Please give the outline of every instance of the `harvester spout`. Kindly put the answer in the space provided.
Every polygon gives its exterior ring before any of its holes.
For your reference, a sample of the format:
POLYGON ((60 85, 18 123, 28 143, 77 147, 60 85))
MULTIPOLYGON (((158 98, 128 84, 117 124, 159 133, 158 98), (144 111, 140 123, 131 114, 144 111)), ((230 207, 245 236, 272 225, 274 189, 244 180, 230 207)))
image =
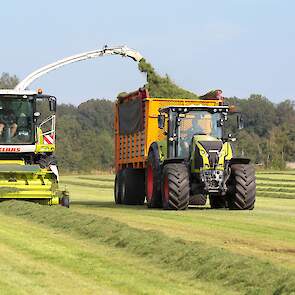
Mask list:
POLYGON ((134 61, 138 62, 142 59, 142 55, 137 51, 126 46, 110 47, 105 46, 103 49, 90 51, 82 53, 67 57, 45 66, 38 69, 33 72, 20 82, 19 82, 15 88, 16 91, 21 91, 27 89, 30 84, 40 77, 50 72, 68 64, 94 58, 110 55, 120 55, 124 57, 131 57, 134 61))

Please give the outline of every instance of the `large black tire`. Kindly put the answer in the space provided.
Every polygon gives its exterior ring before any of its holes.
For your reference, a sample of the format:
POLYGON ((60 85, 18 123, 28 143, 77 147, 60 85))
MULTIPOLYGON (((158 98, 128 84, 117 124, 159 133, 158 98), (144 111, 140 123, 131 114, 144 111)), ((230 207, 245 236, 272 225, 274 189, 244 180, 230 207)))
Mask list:
POLYGON ((121 195, 121 202, 122 204, 131 205, 142 205, 144 204, 145 196, 145 187, 144 182, 145 176, 144 169, 143 169, 126 168, 122 170, 122 173, 119 180, 121 183, 120 189, 121 195))
POLYGON ((114 193, 114 199, 116 204, 122 204, 122 170, 117 173, 115 178, 114 193))
POLYGON ((159 156, 157 146, 156 146, 152 144, 148 156, 146 172, 146 196, 147 206, 150 208, 157 208, 162 207, 161 188, 161 174, 159 156))
POLYGON ((236 210, 253 210, 256 196, 256 183, 255 170, 253 165, 249 164, 233 164, 231 167, 231 175, 229 181, 229 186, 230 192, 228 201, 229 209, 236 210))
POLYGON ((226 208, 227 206, 225 199, 221 196, 217 194, 210 194, 209 196, 210 206, 213 210, 214 209, 226 208))
POLYGON ((164 166, 162 178, 162 196, 163 208, 165 209, 180 210, 184 210, 188 208, 190 197, 190 189, 189 176, 188 169, 186 165, 181 163, 171 163, 164 166))

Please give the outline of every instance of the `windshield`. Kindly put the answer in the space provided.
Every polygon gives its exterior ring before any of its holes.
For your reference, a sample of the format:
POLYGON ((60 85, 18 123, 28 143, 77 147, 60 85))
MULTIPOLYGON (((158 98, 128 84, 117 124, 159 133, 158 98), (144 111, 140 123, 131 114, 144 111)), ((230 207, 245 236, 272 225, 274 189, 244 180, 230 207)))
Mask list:
POLYGON ((33 101, 27 98, 23 99, 18 97, 0 97, 0 144, 28 144, 34 142, 33 125, 33 101))
POLYGON ((192 141, 193 135, 207 135, 216 138, 222 138, 222 128, 217 124, 221 118, 221 113, 213 113, 206 111, 191 111, 186 114, 180 114, 179 117, 180 121, 179 130, 179 151, 180 155, 185 156, 189 154, 189 147, 192 141))
POLYGON ((221 117, 221 113, 211 113, 207 111, 193 111, 186 114, 180 114, 180 136, 186 136, 184 137, 190 136, 191 139, 193 135, 208 135, 217 138, 222 138, 222 131, 221 127, 218 127, 218 122, 221 117))

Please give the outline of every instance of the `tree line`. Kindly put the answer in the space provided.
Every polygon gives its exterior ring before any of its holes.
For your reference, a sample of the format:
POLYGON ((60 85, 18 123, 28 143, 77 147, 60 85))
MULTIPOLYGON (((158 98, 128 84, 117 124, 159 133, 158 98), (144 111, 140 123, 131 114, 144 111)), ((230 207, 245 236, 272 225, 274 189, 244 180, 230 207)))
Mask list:
MULTIPOLYGON (((84 172, 98 170, 109 170, 114 168, 114 101, 102 99, 91 99, 77 106, 66 104, 59 104, 57 110, 57 156, 61 170, 68 172, 84 172)), ((226 98, 228 104, 237 106, 238 110, 243 114, 244 122, 244 130, 237 130, 234 118, 229 118, 226 131, 238 139, 234 144, 238 155, 250 157, 254 163, 262 165, 267 168, 284 169, 287 161, 295 162, 295 118, 294 101, 288 100, 275 104, 265 97, 258 94, 252 94, 248 99, 241 99, 236 97, 226 98)), ((163 78, 158 76, 150 65, 146 63, 141 67, 150 73, 147 86, 154 97, 174 96, 196 98, 196 96, 175 85, 168 76, 163 78)), ((0 88, 13 88, 18 81, 17 77, 4 73, 0 78, 0 88)))

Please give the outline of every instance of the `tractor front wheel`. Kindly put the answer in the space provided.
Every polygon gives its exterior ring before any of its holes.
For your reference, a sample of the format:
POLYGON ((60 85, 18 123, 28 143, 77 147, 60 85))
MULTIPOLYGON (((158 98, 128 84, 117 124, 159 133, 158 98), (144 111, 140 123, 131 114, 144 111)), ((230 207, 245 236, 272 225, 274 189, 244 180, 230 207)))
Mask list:
POLYGON ((171 164, 167 164, 164 166, 162 180, 162 196, 163 208, 165 209, 180 210, 184 210, 188 208, 190 197, 190 192, 189 175, 188 170, 186 165, 181 163, 173 163, 171 164))
POLYGON ((231 175, 229 181, 230 194, 229 195, 229 209, 236 210, 252 210, 254 207, 256 191, 256 185, 255 170, 253 165, 249 164, 233 164, 231 167, 231 175))

